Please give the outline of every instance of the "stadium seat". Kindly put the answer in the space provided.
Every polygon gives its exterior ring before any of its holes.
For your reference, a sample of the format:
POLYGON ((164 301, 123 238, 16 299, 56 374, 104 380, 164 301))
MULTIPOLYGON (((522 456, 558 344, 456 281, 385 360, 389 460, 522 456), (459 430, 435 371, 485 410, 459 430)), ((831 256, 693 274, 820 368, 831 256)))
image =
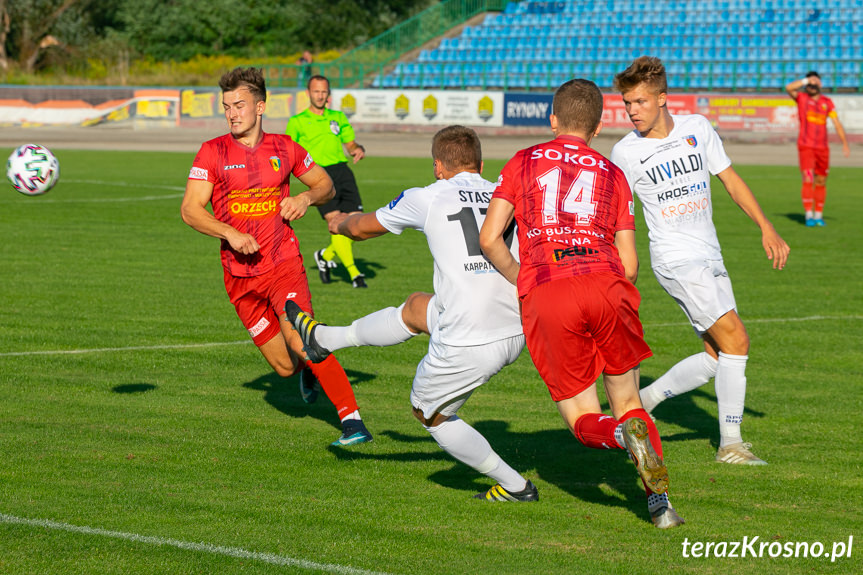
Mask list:
POLYGON ((389 75, 373 80, 373 87, 402 86, 431 83, 450 87, 506 85, 510 89, 541 89, 559 84, 562 78, 589 77, 605 88, 623 64, 642 54, 655 54, 665 61, 675 88, 709 88, 719 83, 734 83, 728 88, 776 91, 803 68, 802 61, 816 62, 832 71, 835 64, 836 87, 859 89, 860 64, 863 60, 863 0, 609 0, 593 2, 525 0, 509 2, 502 13, 488 14, 481 22, 464 27, 459 36, 443 39, 436 48, 424 49, 412 60, 395 65, 389 75), (446 67, 431 71, 423 66, 435 62, 446 67), (621 15, 638 13, 636 22, 621 15), (692 74, 681 80, 677 77, 691 70, 692 74), (655 33, 660 26, 665 33, 655 33))

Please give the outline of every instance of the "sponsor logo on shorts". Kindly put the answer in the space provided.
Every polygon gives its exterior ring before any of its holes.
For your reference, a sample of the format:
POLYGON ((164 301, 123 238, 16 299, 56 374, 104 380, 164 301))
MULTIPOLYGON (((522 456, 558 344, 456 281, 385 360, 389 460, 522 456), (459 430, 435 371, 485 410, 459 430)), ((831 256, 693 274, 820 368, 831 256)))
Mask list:
POLYGON ((261 318, 253 327, 248 329, 249 334, 254 338, 262 333, 271 323, 265 318, 261 318))
POLYGON ((189 175, 189 179, 204 180, 208 180, 208 170, 201 168, 193 166, 190 171, 189 175))

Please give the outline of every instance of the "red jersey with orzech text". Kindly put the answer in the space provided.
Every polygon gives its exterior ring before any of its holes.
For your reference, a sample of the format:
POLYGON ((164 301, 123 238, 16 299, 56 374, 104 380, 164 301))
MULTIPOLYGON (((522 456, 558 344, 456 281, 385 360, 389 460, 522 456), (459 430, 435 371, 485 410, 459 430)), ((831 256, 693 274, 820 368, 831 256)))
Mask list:
POLYGON ((252 148, 239 143, 229 134, 203 143, 194 161, 188 179, 206 180, 214 185, 211 203, 215 217, 242 232, 252 235, 261 247, 257 254, 245 255, 234 251, 224 239, 221 246, 221 260, 226 271, 236 277, 252 277, 268 272, 287 259, 299 256, 299 245, 293 229, 280 215, 280 202, 291 194, 289 186, 291 174, 298 177, 309 171, 314 163, 307 151, 287 136, 265 133, 260 143, 252 148))

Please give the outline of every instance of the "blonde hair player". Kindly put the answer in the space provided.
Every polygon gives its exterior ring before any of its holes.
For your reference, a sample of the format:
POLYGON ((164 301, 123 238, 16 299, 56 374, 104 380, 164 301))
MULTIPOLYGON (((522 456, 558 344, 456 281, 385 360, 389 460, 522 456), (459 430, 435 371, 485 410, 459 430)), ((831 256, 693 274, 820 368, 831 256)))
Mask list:
POLYGON ((748 186, 734 170, 718 135, 705 117, 698 115, 671 115, 667 107, 667 81, 664 65, 657 57, 642 56, 615 77, 615 87, 622 95, 626 110, 635 129, 614 146, 610 159, 624 171, 634 193, 641 202, 648 230, 651 265, 658 282, 680 306, 704 344, 704 351, 682 360, 652 384, 641 390, 642 403, 649 412, 664 400, 697 388, 714 376, 719 416, 720 444, 715 460, 730 464, 763 465, 767 463, 750 452, 751 445, 743 442, 741 431, 747 382, 745 372, 750 343, 746 330, 738 314, 730 280, 724 265, 712 215, 710 175, 717 176, 733 200, 761 229, 763 247, 774 268, 781 270, 786 263, 790 249, 766 217, 748 186))

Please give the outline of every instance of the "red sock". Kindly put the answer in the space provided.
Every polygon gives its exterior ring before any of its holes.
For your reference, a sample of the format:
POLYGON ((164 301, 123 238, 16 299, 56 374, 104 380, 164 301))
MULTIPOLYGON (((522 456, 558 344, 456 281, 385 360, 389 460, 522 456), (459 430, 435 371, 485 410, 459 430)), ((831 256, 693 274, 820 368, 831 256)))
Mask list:
POLYGON ((814 187, 814 211, 819 212, 823 212, 823 208, 825 203, 826 195, 826 185, 818 185, 814 187))
POLYGON ((815 192, 815 187, 813 182, 803 182, 801 190, 801 197, 804 210, 808 212, 813 211, 815 192))
POLYGON ((359 409, 352 389, 345 372, 333 354, 320 363, 306 362, 306 366, 311 369, 327 396, 336 408, 340 419, 345 416, 359 409))
POLYGON ((574 426, 574 434, 581 443, 588 447, 596 449, 613 449, 622 448, 615 439, 615 430, 620 422, 610 416, 604 415, 600 413, 591 413, 580 416, 574 426))
MULTIPOLYGON (((629 411, 622 416, 620 421, 623 422, 633 417, 637 417, 641 419, 647 424, 650 442, 654 449, 660 457, 663 457, 662 445, 658 431, 652 419, 644 409, 634 409, 629 411)), ((644 485, 646 493, 648 497, 654 492, 648 488, 646 484, 642 481, 644 485)))

